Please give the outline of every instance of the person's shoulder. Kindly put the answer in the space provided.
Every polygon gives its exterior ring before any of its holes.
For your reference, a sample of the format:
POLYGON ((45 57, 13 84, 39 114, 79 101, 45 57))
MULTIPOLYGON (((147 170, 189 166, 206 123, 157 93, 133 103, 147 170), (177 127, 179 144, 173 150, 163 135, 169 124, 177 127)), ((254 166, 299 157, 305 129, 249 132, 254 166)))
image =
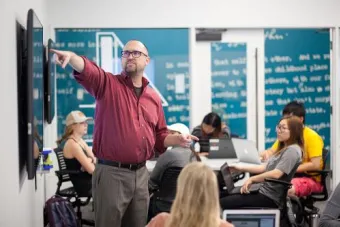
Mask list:
POLYGON ((197 125, 199 126, 194 127, 192 131, 192 134, 196 134, 197 135, 195 136, 200 135, 202 134, 201 125, 197 125))
POLYGON ((220 227, 234 227, 234 225, 224 220, 221 220, 221 222, 220 227))
POLYGON ((177 154, 180 153, 191 153, 191 152, 190 148, 178 146, 176 146, 171 149, 166 152, 177 154))
POLYGON ((293 156, 296 157, 301 157, 302 155, 302 150, 300 146, 296 144, 291 144, 293 145, 290 145, 287 147, 287 151, 289 152, 285 152, 284 155, 287 155, 291 157, 293 156))
POLYGON ((117 82, 122 85, 126 85, 126 79, 124 75, 120 74, 113 74, 108 78, 113 82, 117 82))
POLYGON ((161 99, 159 94, 154 90, 156 89, 153 89, 149 86, 147 86, 143 89, 145 89, 144 93, 149 96, 158 103, 161 103, 161 99))
POLYGON ((64 151, 74 153, 72 152, 77 152, 79 149, 81 152, 81 148, 77 142, 72 139, 68 139, 65 143, 65 144, 63 148, 64 151))
POLYGON ((231 132, 231 131, 228 125, 227 125, 223 123, 222 126, 222 133, 228 136, 230 136, 231 132))
POLYGON ((165 152, 161 155, 159 156, 159 160, 160 158, 165 159, 172 159, 170 160, 177 159, 181 159, 180 157, 186 156, 190 154, 191 154, 191 152, 189 148, 179 147, 173 147, 165 152))
POLYGON ((71 149, 75 148, 78 144, 72 139, 67 139, 64 143, 64 149, 71 149))
POLYGON ((161 213, 160 213, 153 218, 151 220, 147 225, 147 227, 159 227, 164 226, 166 221, 170 215, 171 214, 163 212, 161 213))
POLYGON ((307 126, 305 126, 304 129, 304 131, 303 131, 305 139, 308 140, 314 138, 320 138, 321 140, 321 137, 316 131, 311 128, 307 126))

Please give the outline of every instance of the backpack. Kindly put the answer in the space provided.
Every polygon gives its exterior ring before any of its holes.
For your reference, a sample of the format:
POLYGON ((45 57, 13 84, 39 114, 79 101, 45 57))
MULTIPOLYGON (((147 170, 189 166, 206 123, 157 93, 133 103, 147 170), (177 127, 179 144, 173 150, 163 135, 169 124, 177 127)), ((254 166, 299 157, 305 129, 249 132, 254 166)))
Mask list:
MULTIPOLYGON (((71 202, 67 200, 62 197, 55 195, 46 201, 44 209, 44 216, 50 227, 79 227, 79 223, 71 202)), ((46 226, 46 222, 45 225, 43 226, 46 226)))

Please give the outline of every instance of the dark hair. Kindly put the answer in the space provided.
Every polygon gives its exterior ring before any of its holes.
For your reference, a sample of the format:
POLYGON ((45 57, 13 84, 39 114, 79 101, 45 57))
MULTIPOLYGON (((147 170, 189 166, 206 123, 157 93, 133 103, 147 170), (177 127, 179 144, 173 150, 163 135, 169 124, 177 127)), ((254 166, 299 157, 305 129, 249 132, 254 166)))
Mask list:
POLYGON ((190 156, 190 161, 194 156, 199 163, 201 160, 200 156, 198 155, 196 151, 195 151, 193 146, 191 146, 189 147, 192 153, 190 156))
POLYGON ((285 120, 286 118, 287 122, 288 128, 290 132, 290 136, 288 140, 284 142, 280 141, 279 142, 278 148, 276 152, 274 153, 280 153, 284 147, 294 144, 296 144, 300 146, 302 153, 304 153, 303 151, 304 147, 303 130, 303 125, 301 122, 301 121, 298 116, 287 116, 289 117, 284 117, 280 119, 279 123, 283 120, 285 120))
POLYGON ((306 113, 305 109, 304 104, 297 101, 293 101, 289 103, 283 108, 282 115, 293 115, 299 117, 303 117, 303 123, 305 123, 305 117, 306 113))
POLYGON ((202 125, 203 123, 211 126, 216 129, 214 131, 214 136, 218 136, 220 133, 222 129, 222 122, 220 117, 217 113, 213 112, 212 112, 208 114, 203 118, 202 125))

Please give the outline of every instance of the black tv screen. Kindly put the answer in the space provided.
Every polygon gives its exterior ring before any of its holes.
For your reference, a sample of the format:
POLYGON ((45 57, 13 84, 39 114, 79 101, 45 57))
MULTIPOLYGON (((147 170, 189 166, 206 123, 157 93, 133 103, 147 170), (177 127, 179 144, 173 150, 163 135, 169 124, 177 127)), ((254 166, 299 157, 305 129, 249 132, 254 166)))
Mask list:
POLYGON ((35 176, 38 160, 43 149, 44 107, 44 63, 43 61, 44 57, 43 34, 43 27, 37 16, 31 8, 28 13, 27 24, 27 108, 28 130, 27 168, 28 174, 28 179, 33 179, 35 176))
POLYGON ((56 67, 55 54, 54 54, 50 51, 53 47, 54 43, 51 38, 48 40, 47 51, 47 61, 45 80, 45 118, 48 124, 51 124, 55 114, 55 93, 56 73, 56 67))

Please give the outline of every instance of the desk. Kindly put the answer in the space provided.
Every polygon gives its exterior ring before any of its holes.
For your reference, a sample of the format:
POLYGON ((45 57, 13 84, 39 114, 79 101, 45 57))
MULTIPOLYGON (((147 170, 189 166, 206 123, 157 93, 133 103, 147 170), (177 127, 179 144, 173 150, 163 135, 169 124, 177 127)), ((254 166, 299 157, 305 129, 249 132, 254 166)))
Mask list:
MULTIPOLYGON (((201 157, 202 162, 206 164, 210 167, 215 171, 219 171, 222 165, 226 162, 228 162, 228 163, 231 167, 233 163, 237 164, 238 165, 256 165, 254 164, 245 163, 241 162, 235 163, 235 159, 213 159, 203 158, 201 157)), ((156 160, 151 160, 146 162, 146 166, 149 172, 152 172, 156 164, 156 160)))
MULTIPOLYGON (((220 168, 224 163, 228 161, 228 159, 206 159, 201 161, 205 163, 215 171, 221 170, 220 169, 220 168)), ((150 161, 148 161, 146 162, 146 166, 149 172, 152 172, 156 164, 156 161, 154 160, 150 161)))
MULTIPOLYGON (((227 161, 230 166, 234 163, 238 165, 256 165, 254 164, 245 163, 241 162, 235 163, 235 159, 210 159, 203 157, 203 158, 201 157, 202 162, 206 164, 210 167, 215 171, 219 171, 222 165, 227 161)), ((146 166, 149 172, 151 173, 154 168, 156 164, 156 162, 155 160, 150 161, 152 160, 146 162, 146 166)), ((242 186, 244 183, 249 177, 249 173, 245 173, 245 177, 241 180, 237 181, 235 184, 235 186, 242 186)))

